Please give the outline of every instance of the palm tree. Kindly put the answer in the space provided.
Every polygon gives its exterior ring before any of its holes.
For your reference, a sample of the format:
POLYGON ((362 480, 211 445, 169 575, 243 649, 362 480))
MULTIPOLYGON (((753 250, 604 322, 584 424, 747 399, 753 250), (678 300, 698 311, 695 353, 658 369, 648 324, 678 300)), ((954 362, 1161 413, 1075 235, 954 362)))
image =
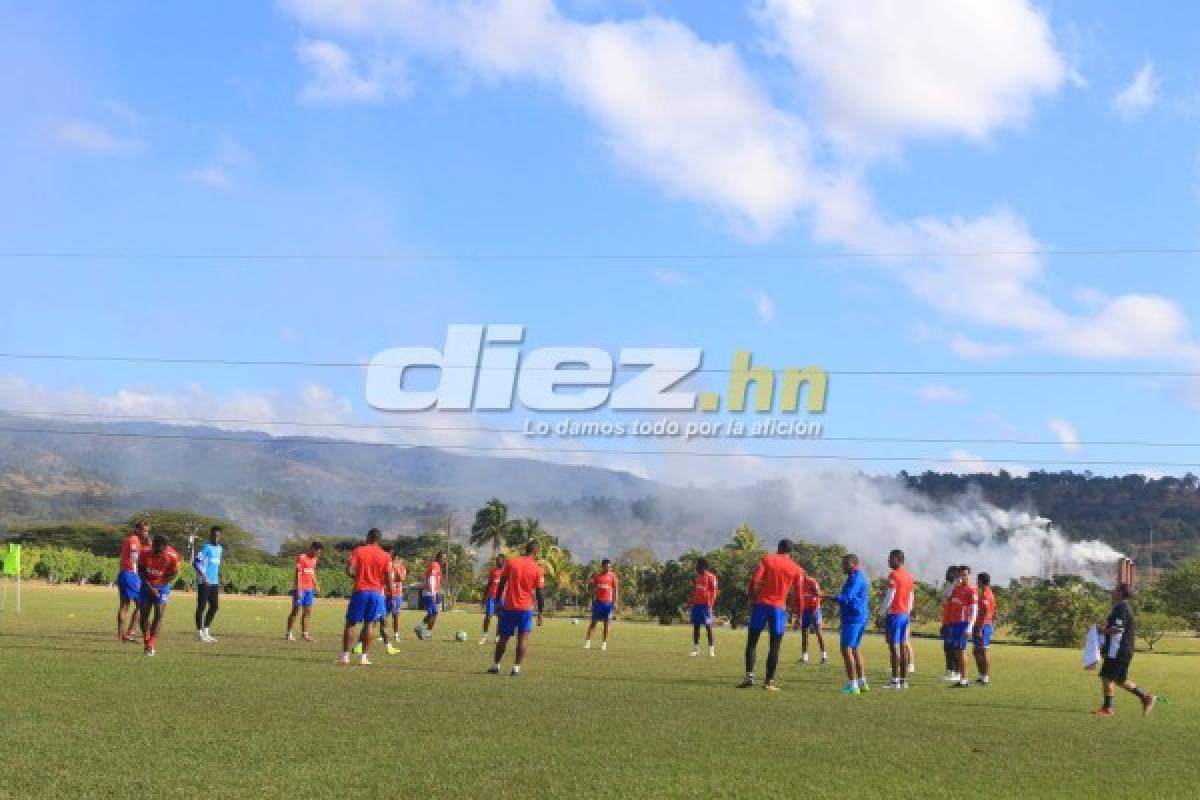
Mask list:
POLYGON ((540 554, 540 563, 543 568, 547 584, 552 588, 557 598, 571 597, 574 601, 578 597, 581 585, 580 574, 580 565, 576 564, 569 550, 557 545, 549 545, 540 554))
POLYGON ((492 497, 482 508, 477 511, 471 527, 469 542, 474 547, 490 546, 493 561, 501 545, 507 545, 508 536, 513 527, 514 523, 508 519, 508 508, 499 498, 492 497))
POLYGON ((540 547, 544 551, 559 544, 557 537, 549 533, 541 524, 539 519, 532 517, 526 517, 520 520, 512 520, 507 539, 507 544, 511 547, 519 547, 530 541, 536 541, 540 547))

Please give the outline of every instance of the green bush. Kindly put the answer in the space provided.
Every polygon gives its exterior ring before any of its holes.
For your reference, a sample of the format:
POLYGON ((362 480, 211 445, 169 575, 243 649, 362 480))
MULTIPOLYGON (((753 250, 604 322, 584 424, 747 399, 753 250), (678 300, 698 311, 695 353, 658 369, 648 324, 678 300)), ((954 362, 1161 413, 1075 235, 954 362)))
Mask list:
POLYGON ((1098 586, 1074 578, 1057 582, 1046 582, 1033 586, 1014 585, 1010 590, 1013 597, 1011 620, 1013 631, 1033 644, 1043 643, 1058 646, 1074 646, 1081 643, 1088 627, 1104 620, 1110 608, 1105 591, 1098 586))
POLYGON ((35 572, 35 576, 46 580, 51 583, 74 580, 84 554, 80 551, 54 548, 43 551, 35 572))

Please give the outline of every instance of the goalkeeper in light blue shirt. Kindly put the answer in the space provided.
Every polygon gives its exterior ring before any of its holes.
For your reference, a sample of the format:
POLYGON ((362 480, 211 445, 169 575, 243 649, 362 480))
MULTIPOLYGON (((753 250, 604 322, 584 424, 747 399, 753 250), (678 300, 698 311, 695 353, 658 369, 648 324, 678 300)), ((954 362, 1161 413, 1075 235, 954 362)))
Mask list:
POLYGON ((219 607, 220 571, 223 554, 222 529, 218 526, 213 526, 210 530, 209 541, 200 548, 192 561, 196 572, 197 596, 197 605, 195 615, 195 623, 198 641, 214 644, 217 640, 211 635, 210 627, 219 607))

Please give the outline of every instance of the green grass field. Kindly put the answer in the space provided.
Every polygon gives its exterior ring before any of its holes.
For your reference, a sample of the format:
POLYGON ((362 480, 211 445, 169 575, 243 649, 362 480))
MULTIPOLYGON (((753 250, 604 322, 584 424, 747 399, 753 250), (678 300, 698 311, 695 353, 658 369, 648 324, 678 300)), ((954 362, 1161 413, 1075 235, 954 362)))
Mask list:
MULTIPOLYGON (((733 688, 741 675, 743 632, 720 631, 717 658, 689 658, 690 630, 682 626, 617 625, 608 654, 580 649, 584 628, 553 619, 536 632, 523 676, 486 676, 490 649, 477 646, 478 617, 466 612, 445 614, 433 642, 417 642, 408 631, 399 656, 388 657, 376 648, 374 666, 334 666, 343 602, 318 602, 314 645, 281 641, 286 599, 226 597, 213 631, 221 642, 207 646, 191 639, 192 595, 175 594, 156 658, 143 658, 140 646, 118 644, 112 631, 115 591, 26 586, 24 615, 0 612, 0 796, 9 797, 785 797, 1081 797, 1106 796, 1195 797, 1194 750, 1200 736, 1196 682, 1200 659, 1195 640, 1165 641, 1163 654, 1138 654, 1134 678, 1170 699, 1145 720, 1132 697, 1121 693, 1114 720, 1089 716, 1098 701, 1098 680, 1081 669, 1076 650, 995 646, 994 686, 957 692, 941 684, 940 643, 917 640, 918 673, 909 692, 842 697, 840 668, 799 665, 799 637, 785 639, 779 694, 733 688), (472 634, 468 644, 452 641, 458 628, 472 634)), ((866 640, 868 671, 880 684, 886 649, 878 636, 866 640)))

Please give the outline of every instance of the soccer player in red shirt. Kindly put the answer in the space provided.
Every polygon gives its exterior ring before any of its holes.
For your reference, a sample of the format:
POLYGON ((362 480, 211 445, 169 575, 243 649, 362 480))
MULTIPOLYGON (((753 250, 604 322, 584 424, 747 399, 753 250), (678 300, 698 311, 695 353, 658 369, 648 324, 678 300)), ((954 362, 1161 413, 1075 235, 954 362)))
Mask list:
POLYGON ((987 687, 990 681, 990 658, 989 649, 992 636, 996 607, 995 595, 990 585, 990 575, 986 572, 980 572, 977 579, 978 605, 977 623, 973 639, 974 655, 979 675, 976 682, 987 687))
POLYGON ((139 559, 139 574, 141 579, 140 610, 140 622, 144 643, 145 656, 155 656, 157 639, 174 579, 178 573, 179 556, 176 550, 168 544, 166 537, 160 534, 155 536, 149 553, 143 553, 139 559), (153 623, 150 615, 153 610, 153 623))
POLYGON ((598 622, 603 624, 603 639, 600 651, 606 652, 610 629, 610 622, 619 609, 619 594, 618 577, 612 569, 610 558, 602 561, 600 572, 592 576, 591 583, 592 614, 585 641, 584 649, 591 649, 591 637, 598 622))
POLYGON ((137 522, 132 532, 122 540, 117 586, 119 595, 119 605, 117 615, 117 627, 118 639, 123 642, 131 642, 135 640, 134 629, 138 627, 140 612, 141 579, 139 573, 139 558, 141 553, 149 551, 151 542, 148 522, 137 522), (131 606, 132 611, 127 626, 125 622, 125 616, 131 606))
POLYGON ((699 656, 699 643, 701 626, 706 629, 710 657, 715 657, 715 649, 713 629, 713 614, 718 591, 718 583, 717 576, 709 570, 709 561, 702 557, 697 560, 693 591, 690 601, 690 616, 693 629, 693 646, 691 657, 699 656))
POLYGON ((953 610, 950 600, 951 595, 957 583, 960 566, 954 565, 947 568, 944 588, 942 592, 942 607, 941 634, 943 643, 946 672, 944 676, 944 681, 955 682, 959 680, 957 657, 951 637, 951 630, 953 623, 953 610))
POLYGON ((975 589, 970 583, 970 568, 964 565, 959 567, 958 580, 950 595, 950 617, 951 621, 950 636, 951 643, 954 650, 959 680, 951 684, 951 688, 970 688, 967 672, 967 658, 966 654, 967 644, 971 639, 978 612, 978 595, 975 589))
POLYGON ((528 639, 534 624, 534 603, 536 599, 536 624, 541 626, 544 607, 544 573, 537 559, 539 548, 537 541, 529 541, 525 548, 525 555, 508 559, 503 569, 499 589, 502 607, 497 625, 498 637, 494 654, 494 663, 488 670, 488 674, 499 674, 502 660, 507 647, 508 640, 515 634, 517 638, 515 661, 510 674, 515 677, 519 675, 527 651, 528 639))
POLYGON ((421 623, 414 628, 414 632, 418 639, 425 640, 432 637, 432 632, 436 624, 443 598, 443 576, 447 561, 447 557, 444 551, 438 551, 426 568, 422 592, 422 603, 426 613, 421 623))
POLYGON ((745 678, 738 688, 749 688, 755 685, 754 673, 757 643, 763 630, 769 628, 770 645, 763 688, 769 691, 778 690, 774 677, 777 667, 783 636, 787 626, 788 597, 790 592, 802 592, 805 572, 790 556, 793 545, 789 539, 781 539, 775 554, 763 556, 749 580, 748 594, 753 603, 750 616, 745 654, 745 678))
POLYGON ((396 646, 399 642, 399 632, 400 616, 404 603, 404 587, 407 576, 407 567, 405 559, 400 556, 400 545, 394 545, 390 567, 393 585, 392 593, 386 595, 385 599, 387 615, 391 617, 392 627, 392 635, 390 640, 387 633, 387 621, 386 616, 380 626, 380 638, 384 645, 388 655, 397 655, 400 651, 396 646))
POLYGON ((797 625, 802 634, 802 663, 809 663, 808 644, 810 631, 815 633, 820 649, 822 666, 827 663, 827 653, 823 635, 823 623, 821 605, 821 595, 819 582, 813 574, 807 573, 803 581, 801 589, 794 600, 797 613, 797 625))
POLYGON ((292 592, 292 606, 287 622, 286 641, 295 641, 292 631, 296 615, 301 614, 301 638, 306 642, 312 642, 313 640, 309 631, 309 622, 315 596, 319 589, 316 574, 317 564, 324 545, 319 541, 313 541, 306 553, 300 554, 296 559, 292 592))
POLYGON ((498 554, 495 558, 494 566, 488 572, 484 600, 484 617, 482 627, 482 636, 479 642, 481 646, 487 643, 491 618, 499 614, 499 586, 506 558, 504 554, 498 554))
POLYGON ((351 651, 356 639, 361 647, 360 664, 370 665, 369 654, 373 625, 383 619, 386 614, 385 592, 390 593, 395 592, 389 554, 379 544, 382 535, 378 528, 371 528, 367 534, 366 542, 353 550, 347 566, 347 574, 354 579, 353 591, 348 605, 343 636, 343 649, 338 661, 341 665, 349 664, 351 651), (361 632, 356 636, 356 630, 360 624, 361 632))
POLYGON ((908 655, 906 645, 915 596, 915 580, 909 571, 904 567, 905 557, 902 550, 896 549, 889 553, 888 562, 891 569, 887 579, 887 589, 879 610, 884 617, 885 636, 889 649, 891 665, 891 679, 885 688, 892 689, 907 689, 908 655))

